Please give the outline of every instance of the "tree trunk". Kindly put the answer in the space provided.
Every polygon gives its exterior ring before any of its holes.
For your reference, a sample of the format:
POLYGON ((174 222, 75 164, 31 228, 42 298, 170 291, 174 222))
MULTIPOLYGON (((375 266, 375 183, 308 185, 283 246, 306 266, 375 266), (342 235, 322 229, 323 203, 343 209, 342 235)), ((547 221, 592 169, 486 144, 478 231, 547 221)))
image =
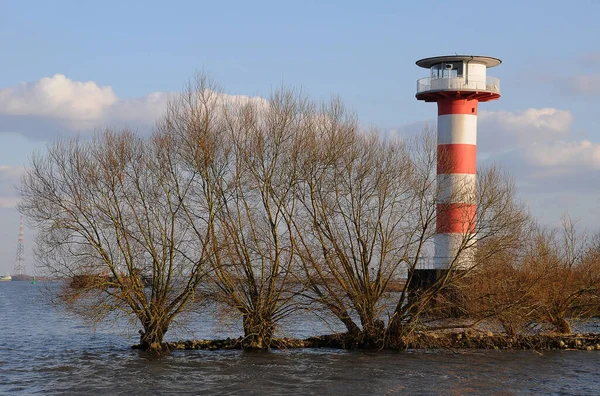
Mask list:
POLYGON ((413 295, 407 304, 403 305, 399 303, 388 325, 386 332, 385 346, 392 348, 403 349, 407 347, 404 338, 414 332, 420 317, 423 312, 423 299, 421 293, 413 295))
POLYGON ((383 321, 379 319, 373 318, 367 318, 369 319, 362 322, 363 329, 360 338, 361 338, 360 342, 363 348, 380 348, 384 346, 385 332, 385 325, 383 321))
POLYGON ((332 313, 343 323, 346 328, 349 335, 354 338, 358 337, 361 330, 359 326, 355 323, 346 310, 336 305, 332 304, 326 304, 332 313))
POLYGON ((500 323, 504 330, 507 336, 512 337, 516 336, 516 330, 514 326, 511 322, 500 319, 500 323))
POLYGON ((168 330, 168 323, 164 323, 153 318, 143 323, 144 330, 140 330, 140 338, 139 349, 148 351, 159 352, 163 349, 162 343, 165 335, 168 330))
POLYGON ((572 331, 570 324, 564 317, 559 317, 554 319, 552 323, 555 327, 555 329, 558 333, 565 334, 570 334, 572 331))
POLYGON ((244 340, 243 347, 249 349, 269 349, 274 335, 275 326, 269 318, 264 318, 260 313, 252 312, 243 315, 244 340))

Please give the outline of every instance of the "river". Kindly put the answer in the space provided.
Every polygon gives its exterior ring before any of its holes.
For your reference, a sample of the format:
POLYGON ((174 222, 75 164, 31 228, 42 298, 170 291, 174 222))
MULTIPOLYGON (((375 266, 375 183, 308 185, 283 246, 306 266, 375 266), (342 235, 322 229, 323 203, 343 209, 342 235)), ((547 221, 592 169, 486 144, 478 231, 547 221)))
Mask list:
MULTIPOLYGON (((148 395, 181 394, 261 395, 302 394, 331 395, 455 394, 533 394, 600 395, 600 351, 490 351, 486 350, 382 352, 346 351, 327 349, 312 349, 265 352, 223 351, 177 351, 158 357, 128 348, 137 340, 136 328, 132 327, 124 331, 121 326, 105 325, 93 330, 87 325, 49 306, 40 292, 44 284, 31 285, 27 282, 0 282, 0 395, 32 394, 69 395, 148 395)), ((211 312, 202 322, 195 322, 193 334, 190 328, 181 328, 167 334, 168 341, 183 338, 218 338, 238 335, 236 329, 221 324, 211 312)), ((313 319, 305 317, 283 329, 286 335, 305 336, 328 330, 327 326, 313 319)))

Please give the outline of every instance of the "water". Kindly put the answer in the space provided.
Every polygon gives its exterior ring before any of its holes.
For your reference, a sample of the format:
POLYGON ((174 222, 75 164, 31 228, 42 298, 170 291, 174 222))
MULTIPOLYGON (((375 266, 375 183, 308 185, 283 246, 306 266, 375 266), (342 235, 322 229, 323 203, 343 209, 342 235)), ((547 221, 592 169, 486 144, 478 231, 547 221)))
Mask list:
MULTIPOLYGON (((93 333, 88 326, 49 307, 39 293, 42 284, 32 285, 27 282, 2 282, 0 288, 0 394, 12 395, 25 394, 107 395, 170 394, 276 395, 284 393, 292 395, 301 394, 333 395, 454 394, 533 394, 600 395, 600 351, 549 351, 542 354, 531 351, 389 352, 348 351, 317 349, 278 351, 269 353, 234 351, 176 351, 159 358, 129 348, 136 340, 136 328, 123 332, 119 326, 102 326, 93 333)), ((224 327, 210 314, 211 321, 196 325, 193 336, 208 337, 233 336, 239 334, 236 328, 224 327)), ((327 326, 306 317, 287 324, 287 335, 306 335, 328 330, 327 326)), ((188 330, 180 329, 166 337, 172 340, 185 335, 188 330)))

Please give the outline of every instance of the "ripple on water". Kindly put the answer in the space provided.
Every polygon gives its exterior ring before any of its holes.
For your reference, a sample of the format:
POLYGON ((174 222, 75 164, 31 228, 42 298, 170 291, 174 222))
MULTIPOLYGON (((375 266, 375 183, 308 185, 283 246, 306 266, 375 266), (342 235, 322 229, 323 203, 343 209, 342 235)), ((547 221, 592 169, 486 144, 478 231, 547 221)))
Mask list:
MULTIPOLYGON (((550 351, 539 354, 529 351, 465 351, 461 353, 442 351, 375 352, 323 349, 287 350, 270 353, 234 351, 178 351, 159 357, 128 348, 136 339, 135 329, 129 333, 122 333, 120 325, 101 327, 95 333, 79 321, 51 309, 28 284, 15 282, 11 285, 0 284, 0 306, 4 315, 0 325, 0 394, 109 394, 113 395, 166 394, 280 395, 284 393, 295 394, 340 395, 369 394, 494 394, 521 393, 598 395, 600 391, 597 375, 600 371, 600 352, 572 351, 550 351)), ((297 334, 310 335, 310 329, 328 329, 324 325, 311 323, 309 317, 289 322, 300 329, 297 334)), ((215 335, 216 323, 198 322, 197 334, 215 335)))

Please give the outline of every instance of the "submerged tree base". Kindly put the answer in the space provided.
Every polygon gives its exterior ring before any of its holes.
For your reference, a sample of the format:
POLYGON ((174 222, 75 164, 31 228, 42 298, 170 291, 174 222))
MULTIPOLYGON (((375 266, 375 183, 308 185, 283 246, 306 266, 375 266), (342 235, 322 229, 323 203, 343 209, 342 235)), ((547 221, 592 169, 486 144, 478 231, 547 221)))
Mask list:
MULTIPOLYGON (((544 350, 600 350, 600 333, 562 334, 543 334, 510 336, 501 333, 466 331, 460 332, 430 332, 416 333, 402 340, 403 348, 378 348, 391 350, 406 349, 503 349, 510 350, 521 349, 544 350)), ((352 337, 345 333, 340 333, 312 337, 304 339, 284 338, 275 338, 270 349, 324 348, 345 349, 375 349, 369 346, 362 346, 353 341, 352 337)), ((191 340, 162 343, 163 350, 224 350, 245 349, 243 338, 228 338, 221 340, 191 340)), ((140 349, 140 345, 133 345, 132 349, 140 349)))

